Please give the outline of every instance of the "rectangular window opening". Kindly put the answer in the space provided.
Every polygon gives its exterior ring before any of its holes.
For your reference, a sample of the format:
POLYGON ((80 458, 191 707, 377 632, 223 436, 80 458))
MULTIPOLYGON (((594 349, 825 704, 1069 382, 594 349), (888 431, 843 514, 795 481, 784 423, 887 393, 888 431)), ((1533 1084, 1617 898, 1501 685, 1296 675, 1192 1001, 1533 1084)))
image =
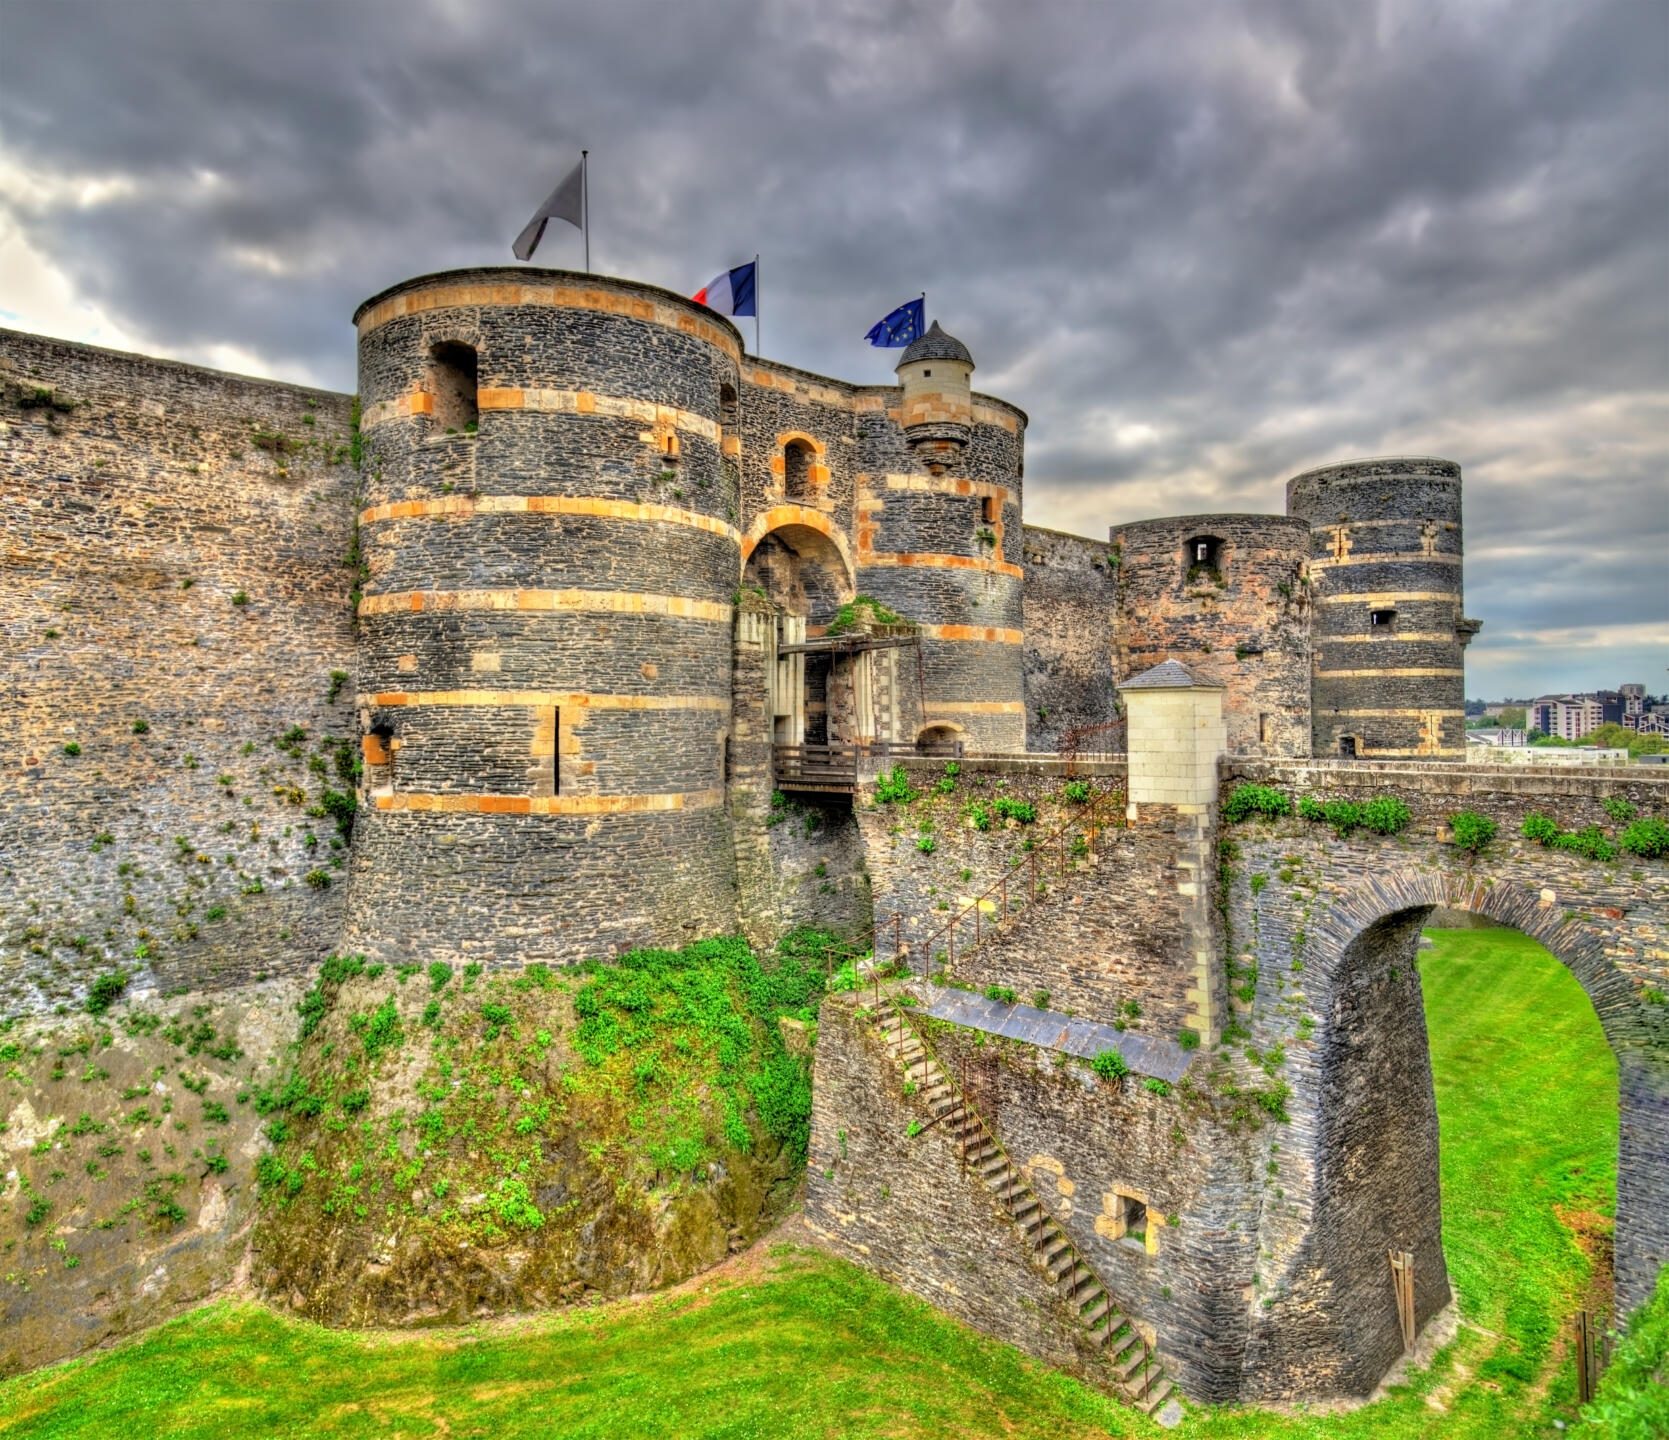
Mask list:
POLYGON ((550 724, 552 739, 551 772, 551 793, 553 797, 560 795, 561 768, 560 763, 560 707, 550 707, 550 724))
POLYGON ((1000 499, 995 496, 985 496, 982 503, 982 518, 984 523, 994 525, 1000 518, 1000 499))
POLYGON ((1123 1239, 1145 1245, 1148 1222, 1147 1206, 1144 1202, 1128 1195, 1120 1195, 1121 1217, 1123 1224, 1123 1239))
POLYGON ((1369 618, 1371 628, 1387 628, 1395 624, 1397 610, 1390 608, 1370 609, 1369 618))

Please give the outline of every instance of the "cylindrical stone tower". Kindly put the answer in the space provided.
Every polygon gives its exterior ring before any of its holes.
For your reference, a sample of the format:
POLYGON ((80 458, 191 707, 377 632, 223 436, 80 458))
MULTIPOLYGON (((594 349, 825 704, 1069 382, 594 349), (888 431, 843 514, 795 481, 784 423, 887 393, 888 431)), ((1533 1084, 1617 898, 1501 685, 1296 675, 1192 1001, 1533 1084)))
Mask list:
POLYGON ((1115 678, 1120 683, 1170 658, 1185 663, 1203 682, 1223 686, 1229 754, 1305 758, 1311 747, 1310 594, 1306 576, 1312 535, 1303 520, 1280 516, 1233 514, 1171 517, 1112 527, 1110 535, 1118 588, 1115 678))
POLYGON ((1025 735, 1021 523, 1021 479, 1025 415, 1010 405, 971 392, 972 358, 967 347, 935 325, 906 349, 896 369, 903 387, 898 413, 860 427, 861 461, 870 480, 858 520, 858 589, 883 601, 920 627, 920 663, 912 680, 921 693, 920 736, 930 743, 958 740, 977 750, 1024 751, 1025 735))
POLYGON ((1313 753, 1318 757, 1463 759, 1465 754, 1463 648, 1479 627, 1462 612, 1462 507, 1460 466, 1443 459, 1398 457, 1350 462, 1304 472, 1287 483, 1287 511, 1310 524, 1314 605, 1313 753))
POLYGON ((358 690, 366 766, 354 856, 347 945, 374 958, 565 962, 619 948, 679 942, 735 928, 734 865, 722 798, 730 711, 731 622, 741 562, 733 480, 720 473, 721 392, 734 396, 741 342, 729 323, 673 293, 612 279, 516 268, 459 271, 411 280, 368 300, 356 314, 365 456, 360 541, 368 575, 359 609, 358 690))

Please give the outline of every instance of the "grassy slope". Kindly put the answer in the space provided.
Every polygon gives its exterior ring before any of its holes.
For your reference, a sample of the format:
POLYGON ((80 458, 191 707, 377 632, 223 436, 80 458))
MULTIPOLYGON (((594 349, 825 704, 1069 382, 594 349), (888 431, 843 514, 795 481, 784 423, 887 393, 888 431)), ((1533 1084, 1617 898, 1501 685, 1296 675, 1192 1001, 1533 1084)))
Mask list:
MULTIPOLYGON (((530 1436, 1056 1436, 1160 1433, 1099 1396, 955 1325, 863 1273, 821 1256, 781 1254, 761 1273, 674 1296, 468 1331, 369 1337, 315 1329, 246 1305, 211 1305, 94 1359, 0 1384, 0 1435, 86 1438, 128 1431, 139 1414, 154 1435, 377 1435, 530 1436)), ((1610 1213, 1616 1137, 1616 1070, 1581 990, 1552 958, 1514 931, 1440 932, 1424 966, 1442 1125, 1445 1244, 1466 1319, 1495 1335, 1468 1328, 1438 1363, 1386 1402, 1350 1415, 1285 1417, 1233 1410, 1194 1414, 1178 1434, 1203 1436, 1472 1437, 1526 1434, 1568 1407, 1570 1380, 1560 1375, 1544 1390, 1553 1315, 1561 1315, 1588 1278, 1587 1260, 1551 1210, 1555 1203, 1610 1213)))

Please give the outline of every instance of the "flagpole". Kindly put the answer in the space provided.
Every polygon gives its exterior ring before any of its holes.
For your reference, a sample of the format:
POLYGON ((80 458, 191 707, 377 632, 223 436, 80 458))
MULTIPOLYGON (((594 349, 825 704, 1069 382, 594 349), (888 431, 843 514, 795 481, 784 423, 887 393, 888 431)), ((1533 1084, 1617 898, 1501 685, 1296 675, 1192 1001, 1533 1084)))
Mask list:
POLYGON ((762 357, 762 353, 760 337, 760 303, 759 266, 760 257, 757 252, 754 265, 755 305, 756 339, 755 353, 757 358, 762 357))
POLYGON ((584 267, 587 274, 591 272, 589 237, 588 163, 588 149, 582 149, 582 210, 584 245, 584 267))

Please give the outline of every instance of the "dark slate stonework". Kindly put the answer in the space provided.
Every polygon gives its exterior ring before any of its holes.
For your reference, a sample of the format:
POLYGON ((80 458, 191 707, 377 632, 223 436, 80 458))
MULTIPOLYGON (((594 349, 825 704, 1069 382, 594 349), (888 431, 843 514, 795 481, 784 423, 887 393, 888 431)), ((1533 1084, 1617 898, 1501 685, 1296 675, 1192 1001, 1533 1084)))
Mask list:
POLYGON ((1284 1201, 1263 1207, 1259 1247, 1273 1259, 1262 1280, 1274 1303, 1258 1315, 1251 1342, 1259 1393, 1271 1397, 1316 1384, 1323 1364, 1341 1388, 1361 1391, 1377 1378, 1367 1356, 1391 1357, 1400 1347, 1382 1254, 1387 1244, 1416 1251, 1417 1304, 1425 1311, 1441 1304, 1441 1256, 1433 1197, 1437 1139, 1426 1096, 1424 1020, 1414 965, 1418 927, 1436 905, 1478 913, 1532 935, 1568 966, 1591 999, 1619 1066, 1620 1142, 1615 1264, 1619 1314, 1644 1301, 1669 1250, 1669 1008, 1648 998, 1669 989, 1669 865, 1628 856, 1611 865, 1534 845, 1517 834, 1528 812, 1544 813, 1569 830, 1592 824, 1616 830, 1601 802, 1624 797, 1645 813, 1669 816, 1669 777, 1516 771, 1505 767, 1234 761, 1225 766, 1225 788, 1246 779, 1321 798, 1400 797, 1414 813, 1410 828, 1396 838, 1357 834, 1342 842, 1328 828, 1297 821, 1232 827, 1237 851, 1224 910, 1238 963, 1257 963, 1257 995, 1247 1022, 1259 1048, 1284 1047, 1294 1133, 1282 1149, 1284 1201), (1500 827, 1496 840, 1476 858, 1445 843, 1449 817, 1463 809, 1489 815, 1500 827), (1323 1329, 1336 1329, 1334 1359, 1324 1362, 1323 1329))
POLYGON ((1310 570, 1315 583, 1313 755, 1340 755, 1342 739, 1353 737, 1358 756, 1465 758, 1463 648, 1467 635, 1461 628, 1462 550, 1460 466, 1446 460, 1394 458, 1354 462, 1305 472, 1287 482, 1287 513, 1307 521, 1313 529, 1310 570), (1371 613, 1395 612, 1388 625, 1372 625, 1371 613))
POLYGON ((354 735, 352 688, 331 679, 352 669, 350 397, 0 330, 0 542, 7 559, 0 595, 0 712, 7 762, 0 770, 0 1015, 77 1003, 94 974, 123 967, 137 990, 223 987, 313 968, 338 939, 346 877, 333 822, 308 813, 328 784, 351 790, 352 779, 309 771, 308 757, 354 735), (299 725, 307 742, 282 751, 273 742, 299 725), (302 883, 316 869, 328 888, 302 883))
POLYGON ((1117 567, 1109 562, 1112 552, 1109 544, 1026 525, 1023 534, 1025 577, 1023 594, 1024 666, 1027 750, 1056 751, 1077 731, 1076 750, 1092 754, 1123 750, 1123 733, 1114 685, 1114 647, 1117 619, 1117 567))
POLYGON ((1169 658, 1183 662, 1205 682, 1225 686, 1224 709, 1231 754, 1293 756, 1309 754, 1311 721, 1310 598, 1306 569, 1312 539, 1306 520, 1258 515, 1198 515, 1146 521, 1112 527, 1112 549, 1117 561, 1118 602, 1116 672, 1122 682, 1169 658), (1214 563, 1201 563, 1190 546, 1207 541, 1214 563))
POLYGON ((733 331, 695 306, 648 288, 591 278, 543 303, 517 286, 530 272, 482 271, 421 279, 361 307, 361 384, 369 451, 363 543, 369 572, 361 618, 366 635, 358 679, 368 746, 391 761, 373 768, 346 943, 372 957, 415 954, 514 963, 571 960, 626 945, 674 943, 736 928, 734 850, 722 801, 724 741, 730 730, 731 611, 740 567, 734 496, 720 461, 721 387, 738 381, 733 331), (447 435, 431 406, 443 387, 431 356, 446 343, 474 346, 481 406, 476 432, 447 435), (552 608, 523 603, 528 592, 582 596, 552 608), (548 506, 506 514, 491 504, 511 496, 548 506), (377 512, 404 501, 428 502, 442 513, 377 512), (508 804, 543 801, 557 813, 502 813, 508 804), (433 457, 458 454, 457 481, 433 457), (380 320, 389 304, 428 307, 380 320), (453 592, 492 592, 465 606, 453 592))

